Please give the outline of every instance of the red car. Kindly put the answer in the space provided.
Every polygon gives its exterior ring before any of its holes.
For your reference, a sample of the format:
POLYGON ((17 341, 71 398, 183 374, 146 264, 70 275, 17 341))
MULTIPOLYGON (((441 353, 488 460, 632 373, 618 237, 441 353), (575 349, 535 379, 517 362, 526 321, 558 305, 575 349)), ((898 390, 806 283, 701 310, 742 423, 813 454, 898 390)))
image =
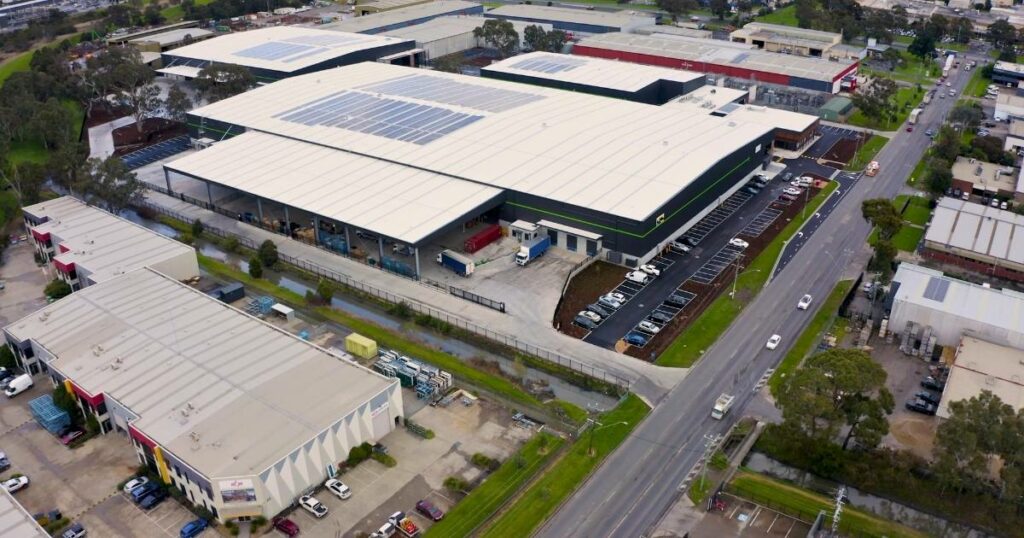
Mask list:
POLYGON ((72 428, 60 436, 60 440, 63 445, 67 446, 86 433, 79 428, 72 428))
POLYGON ((911 132, 913 131, 913 127, 912 126, 908 126, 906 129, 907 132, 911 132))
POLYGON ((273 526, 276 530, 280 531, 289 537, 293 537, 299 534, 299 528, 297 524, 291 520, 283 517, 277 517, 272 520, 273 526))
POLYGON ((415 504, 416 510, 433 521, 436 522, 441 520, 444 516, 444 512, 427 500, 421 500, 415 504))

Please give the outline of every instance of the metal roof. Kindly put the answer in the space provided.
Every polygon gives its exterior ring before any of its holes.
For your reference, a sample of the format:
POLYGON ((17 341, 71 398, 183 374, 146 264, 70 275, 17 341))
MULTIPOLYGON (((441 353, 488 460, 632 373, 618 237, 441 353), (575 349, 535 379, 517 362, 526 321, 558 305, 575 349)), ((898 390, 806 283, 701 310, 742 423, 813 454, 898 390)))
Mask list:
POLYGON ((392 26, 434 17, 438 17, 455 13, 481 6, 480 4, 461 0, 440 0, 431 2, 375 13, 318 26, 319 29, 357 33, 376 33, 382 29, 392 26))
POLYGON ((765 23, 754 21, 747 24, 741 28, 734 31, 730 34, 730 38, 759 38, 766 41, 782 43, 789 43, 797 46, 818 47, 827 47, 841 42, 841 34, 830 32, 765 23))
POLYGON ((50 536, 36 521, 5 488, 0 488, 0 536, 7 538, 49 538, 50 536))
MULTIPOLYGON (((472 33, 476 28, 481 26, 487 19, 481 16, 442 16, 423 23, 390 30, 384 30, 382 34, 395 37, 414 40, 419 44, 431 43, 435 41, 472 33)), ((384 12, 381 14, 388 14, 394 12, 384 12)))
POLYGON ((953 179, 971 182, 975 188, 995 193, 1000 190, 1012 192, 1016 190, 1016 177, 1018 170, 1011 166, 1007 166, 962 156, 958 156, 952 166, 951 170, 953 179))
POLYGON ((758 124, 793 132, 801 133, 813 127, 819 120, 817 116, 762 106, 743 104, 735 104, 734 102, 748 93, 747 91, 714 86, 706 86, 670 102, 673 107, 688 108, 698 113, 702 112, 707 114, 716 113, 734 121, 758 124))
POLYGON ((6 327, 6 331, 21 341, 31 339, 56 357, 50 364, 88 393, 112 398, 139 416, 132 424, 144 434, 166 448, 208 478, 258 474, 398 381, 390 380, 149 269, 141 269, 72 294, 6 327))
POLYGON ((368 62, 284 80, 192 111, 192 115, 343 150, 504 189, 510 189, 639 221, 647 218, 722 159, 771 131, 768 127, 674 109, 521 84, 368 62), (371 118, 349 107, 352 100, 389 108, 371 118), (436 130, 436 116, 445 122, 456 115, 463 117, 458 123, 436 130), (409 109, 421 111, 422 117, 402 112, 409 109), (395 121, 413 124, 408 127, 394 125, 395 121))
POLYGON ((733 103, 749 95, 749 91, 721 86, 705 85, 668 103, 678 106, 687 104, 699 106, 706 110, 709 114, 728 104, 733 103))
POLYGON ((581 24, 614 28, 626 28, 641 25, 650 25, 655 23, 655 17, 649 13, 634 11, 615 11, 617 12, 523 4, 511 4, 497 7, 486 12, 487 16, 496 18, 509 17, 534 19, 555 22, 581 24))
POLYGON ((174 44, 182 41, 187 38, 196 39, 206 37, 215 33, 208 30, 197 28, 184 28, 182 29, 176 29, 130 40, 131 43, 155 42, 163 46, 174 44))
POLYGON ((22 208, 25 213, 38 218, 48 217, 48 221, 33 227, 34 231, 50 234, 61 239, 59 245, 55 242, 55 250, 62 246, 71 250, 55 255, 54 260, 67 264, 71 263, 90 272, 89 279, 98 283, 129 271, 188 253, 195 253, 193 248, 93 206, 89 206, 69 195, 22 208))
POLYGON ((1024 408, 1024 351, 996 344, 970 336, 963 336, 953 364, 936 415, 948 419, 950 403, 979 396, 982 391, 991 392, 1016 411, 1024 408))
POLYGON ((165 52, 167 56, 186 59, 239 65, 282 72, 292 72, 356 52, 405 41, 392 37, 349 33, 293 26, 276 26, 228 34, 165 52))
POLYGON ((532 52, 527 54, 515 56, 482 68, 482 71, 490 71, 513 74, 631 92, 638 91, 662 80, 675 81, 684 83, 700 79, 705 75, 687 71, 663 68, 613 60, 544 52, 532 52))
POLYGON ((643 35, 671 35, 698 38, 705 38, 710 39, 713 35, 713 31, 669 25, 651 25, 633 29, 632 32, 643 35))
POLYGON ((410 244, 415 244, 430 234, 500 195, 500 189, 291 139, 258 132, 248 132, 167 164, 166 168, 238 189, 364 229, 410 244))
POLYGON ((997 61, 994 66, 994 70, 1017 74, 1018 75, 1024 75, 1024 64, 1008 62, 1004 61, 997 61))
POLYGON ((824 59, 769 52, 758 50, 751 45, 714 40, 663 35, 644 36, 617 32, 596 35, 582 39, 576 46, 629 52, 683 60, 681 67, 688 68, 685 62, 702 62, 759 71, 784 74, 814 80, 832 81, 856 62, 848 60, 833 61, 824 59))
POLYGON ((943 196, 935 209, 932 219, 925 236, 925 241, 939 248, 953 248, 1020 264, 1024 262, 1024 217, 1013 212, 943 196))

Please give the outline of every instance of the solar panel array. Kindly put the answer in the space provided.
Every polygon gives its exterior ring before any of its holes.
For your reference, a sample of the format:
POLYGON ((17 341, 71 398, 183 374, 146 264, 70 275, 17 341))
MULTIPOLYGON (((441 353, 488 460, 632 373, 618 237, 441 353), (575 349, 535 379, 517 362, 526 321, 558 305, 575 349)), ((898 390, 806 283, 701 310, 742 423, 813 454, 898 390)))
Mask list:
POLYGON ((418 74, 399 77, 359 88, 369 92, 396 96, 407 97, 490 112, 502 112, 545 98, 540 95, 454 81, 447 78, 418 74))
POLYGON ((566 57, 557 59, 551 58, 534 58, 525 60, 512 64, 511 67, 516 69, 546 73, 554 73, 566 71, 570 71, 586 64, 585 60, 566 57))
POLYGON ((940 302, 944 302, 945 297, 948 290, 950 282, 947 280, 941 278, 931 277, 926 285, 926 288, 923 294, 923 298, 934 300, 940 302))
POLYGON ((313 35, 299 36, 277 41, 271 41, 241 50, 233 54, 238 56, 271 61, 282 61, 286 63, 290 63, 306 57, 321 54, 332 48, 353 45, 369 41, 365 37, 342 35, 313 35))
POLYGON ((356 91, 342 91, 275 115, 274 118, 309 126, 327 126, 423 145, 442 137, 477 121, 484 116, 467 114, 444 108, 379 97, 356 91))
POLYGON ((299 36, 282 40, 285 42, 324 47, 329 47, 346 46, 369 41, 364 37, 339 34, 337 35, 313 35, 299 36))
POLYGON ((317 49, 311 46, 293 43, 277 42, 267 42, 259 45, 238 51, 234 54, 238 56, 259 59, 263 60, 276 61, 302 53, 317 49))

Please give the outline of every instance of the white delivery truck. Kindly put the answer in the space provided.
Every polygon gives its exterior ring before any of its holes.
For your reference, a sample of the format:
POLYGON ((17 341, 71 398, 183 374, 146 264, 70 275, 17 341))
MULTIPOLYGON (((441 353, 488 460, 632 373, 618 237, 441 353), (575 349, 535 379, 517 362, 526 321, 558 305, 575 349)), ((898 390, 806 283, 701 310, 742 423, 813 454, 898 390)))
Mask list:
POLYGON ((31 388, 34 384, 30 375, 28 374, 23 374, 18 376, 11 381, 5 391, 5 395, 9 398, 13 397, 31 388))
POLYGON ((728 412, 731 408, 735 400, 735 396, 724 393, 719 396, 714 405, 714 407, 711 413, 711 417, 717 420, 721 420, 728 412))

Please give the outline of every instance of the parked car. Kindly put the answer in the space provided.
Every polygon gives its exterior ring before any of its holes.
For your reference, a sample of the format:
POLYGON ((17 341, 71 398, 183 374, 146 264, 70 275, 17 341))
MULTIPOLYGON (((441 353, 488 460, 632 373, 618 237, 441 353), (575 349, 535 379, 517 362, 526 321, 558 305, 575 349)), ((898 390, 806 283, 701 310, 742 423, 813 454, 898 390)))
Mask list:
POLYGON ((0 472, 4 471, 10 468, 10 463, 6 453, 0 451, 0 472))
POLYGON ((750 194, 755 195, 759 194, 760 193, 760 189, 756 187, 751 185, 748 185, 743 188, 743 190, 750 194))
POLYGON ((607 297, 613 299, 621 303, 625 303, 626 299, 625 295, 617 292, 610 292, 604 295, 607 297))
POLYGON ((773 334, 768 340, 766 344, 767 349, 772 350, 776 349, 781 341, 781 336, 777 334, 773 334))
POLYGON ((332 493, 340 499, 345 500, 351 497, 352 492, 350 488, 339 480, 331 478, 327 480, 324 485, 326 489, 332 493))
POLYGON ((650 275, 642 271, 637 270, 629 272, 625 275, 625 279, 635 283, 646 285, 650 279, 650 275))
MULTIPOLYGON (((61 538, 85 538, 87 535, 87 531, 81 523, 75 522, 61 534, 61 538)), ((182 535, 183 538, 191 538, 196 535, 193 534, 186 537, 182 535)))
POLYGON ((640 333, 635 331, 631 331, 625 336, 624 340, 629 344, 635 346, 641 347, 647 344, 650 338, 640 333))
POLYGON ((914 395, 916 399, 920 399, 926 402, 937 406, 941 400, 940 396, 928 391, 919 391, 914 395))
POLYGON ((797 197, 794 195, 787 193, 783 193, 778 197, 780 200, 791 201, 795 200, 797 197))
POLYGON ((611 309, 616 310, 622 306, 622 302, 606 295, 599 298, 597 303, 603 307, 606 307, 611 309))
POLYGON ((60 440, 63 445, 67 446, 73 443, 77 439, 85 434, 84 430, 74 427, 69 430, 65 433, 61 435, 60 440))
POLYGON ((157 488, 157 489, 144 498, 139 503, 139 507, 145 510, 151 509, 157 506, 167 498, 167 493, 165 489, 161 488, 157 488))
POLYGON ((683 242, 684 242, 692 247, 696 247, 698 245, 699 241, 695 238, 691 236, 684 236, 683 238, 683 242))
POLYGON ((2 487, 10 493, 16 492, 26 488, 29 484, 29 478, 23 475, 17 477, 11 478, 2 482, 2 487))
POLYGON ((782 180, 787 182, 791 180, 793 176, 794 175, 790 172, 786 172, 782 177, 782 180))
POLYGON ((734 238, 729 241, 729 244, 735 246, 739 248, 744 249, 749 247, 749 243, 741 239, 737 238, 734 238))
POLYGON ((676 307, 682 307, 686 305, 689 301, 689 299, 679 294, 672 294, 664 300, 664 304, 676 307))
POLYGON ((300 496, 299 503, 301 507, 319 519, 327 515, 328 509, 314 497, 310 495, 300 496))
POLYGON ((646 333, 653 335, 658 333, 660 331, 660 327, 652 322, 647 320, 643 320, 637 324, 637 330, 646 333))
POLYGON ((661 272, 662 271, 652 264, 646 264, 639 267, 640 270, 647 274, 655 277, 660 276, 661 272))
POLYGON ((293 521, 287 518, 281 517, 275 517, 272 521, 273 528, 281 532, 287 536, 293 537, 299 534, 300 530, 298 525, 293 521))
POLYGON ((647 316, 647 319, 657 323, 665 324, 672 320, 672 316, 669 315, 662 312, 654 311, 647 316))
POLYGON ((573 320, 573 323, 588 330, 593 330, 597 328, 598 324, 594 322, 590 319, 584 316, 577 315, 573 320))
POLYGON ((604 318, 608 317, 611 313, 609 310, 595 303, 593 304, 587 305, 586 309, 590 311, 595 313, 601 317, 604 318))
POLYGON ((148 477, 140 476, 130 480, 124 485, 123 490, 125 493, 129 493, 136 488, 145 485, 149 483, 148 477))
POLYGON ((670 242, 669 246, 673 249, 680 252, 685 253, 689 252, 691 249, 691 247, 680 241, 677 240, 670 242))
POLYGON ((204 531, 208 526, 206 519, 197 519, 188 522, 180 529, 179 538, 193 538, 204 531))
POLYGON ((803 192, 800 188, 794 187, 788 187, 790 188, 786 188, 783 192, 784 194, 788 194, 793 196, 797 196, 801 194, 803 192))
POLYGON ((921 399, 915 399, 906 402, 905 406, 908 410, 928 415, 934 415, 936 411, 936 406, 921 399))
POLYGON ((602 319, 599 315, 593 312, 589 311, 581 311, 578 313, 578 317, 584 317, 596 323, 600 323, 602 319))
POLYGON ((931 138, 935 136, 935 133, 934 129, 929 129, 924 133, 930 138, 931 138))
POLYGON ((909 125, 906 127, 906 131, 908 132, 912 132, 913 130, 913 126, 909 125))
POLYGON ((801 310, 807 310, 809 306, 813 300, 813 297, 809 294, 805 294, 798 302, 797 308, 801 310))
POLYGON ((1007 210, 1009 206, 1008 202, 1006 201, 1002 201, 1000 204, 1000 209, 1003 210, 1007 210))
POLYGON ((147 483, 133 489, 130 493, 131 500, 135 503, 139 503, 144 498, 157 489, 159 489, 158 485, 152 482, 147 483))
POLYGON ((943 392, 945 384, 939 381, 932 376, 928 376, 921 381, 920 386, 923 388, 939 392, 943 392))
POLYGON ((442 520, 444 516, 444 512, 442 511, 429 501, 425 500, 421 500, 416 503, 416 510, 428 518, 435 522, 442 520))

